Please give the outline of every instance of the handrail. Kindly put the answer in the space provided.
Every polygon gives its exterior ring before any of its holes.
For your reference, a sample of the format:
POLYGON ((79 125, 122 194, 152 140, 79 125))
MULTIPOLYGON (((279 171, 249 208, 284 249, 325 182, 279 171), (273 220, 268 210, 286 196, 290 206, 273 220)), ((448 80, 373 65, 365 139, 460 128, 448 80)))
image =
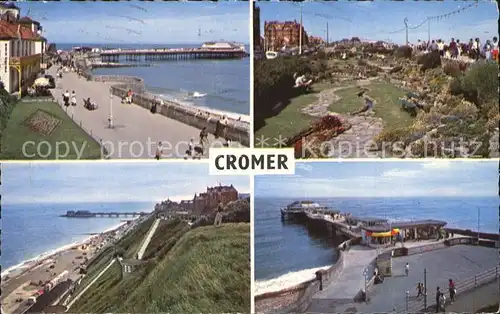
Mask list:
MULTIPOLYGON (((475 289, 479 286, 491 282, 496 279, 500 278, 500 266, 495 266, 495 267, 479 273, 462 281, 457 282, 455 286, 457 294, 465 293, 471 290, 475 289)), ((396 313, 414 313, 421 312, 425 311, 423 302, 425 301, 423 299, 419 300, 413 300, 408 302, 408 312, 406 309, 406 302, 398 305, 393 311, 396 313)), ((428 308, 436 305, 434 300, 432 297, 427 305, 428 308)), ((446 295, 447 288, 442 290, 446 295)), ((428 295, 429 297, 429 291, 427 291, 428 295)))

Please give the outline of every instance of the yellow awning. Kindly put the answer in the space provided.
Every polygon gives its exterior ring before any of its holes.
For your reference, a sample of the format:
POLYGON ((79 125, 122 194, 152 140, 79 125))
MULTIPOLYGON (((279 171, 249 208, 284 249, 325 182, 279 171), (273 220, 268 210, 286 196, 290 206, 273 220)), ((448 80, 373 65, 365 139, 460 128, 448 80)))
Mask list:
POLYGON ((373 237, 386 237, 393 236, 399 233, 399 229, 393 229, 392 231, 382 232, 370 232, 366 234, 370 236, 373 237))

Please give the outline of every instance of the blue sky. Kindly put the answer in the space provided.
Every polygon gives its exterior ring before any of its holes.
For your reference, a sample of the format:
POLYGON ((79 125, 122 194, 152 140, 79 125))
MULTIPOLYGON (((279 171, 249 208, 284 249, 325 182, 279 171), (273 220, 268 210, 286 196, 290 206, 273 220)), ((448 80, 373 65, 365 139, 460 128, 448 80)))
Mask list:
POLYGON ((478 196, 498 196, 498 161, 479 161, 471 162, 438 160, 425 162, 358 162, 296 163, 296 174, 285 176, 255 176, 255 198, 264 197, 287 197, 294 196, 298 198, 341 197, 403 197, 478 196))
POLYGON ((249 43, 249 2, 222 2, 218 3, 206 2, 176 2, 156 1, 152 2, 126 1, 113 1, 109 2, 99 1, 71 2, 64 1, 29 1, 16 4, 21 8, 21 15, 27 15, 41 23, 44 30, 44 35, 50 42, 61 43, 130 43, 159 44, 198 43, 214 40, 238 41, 244 43, 249 43))
MULTIPOLYGON (((434 16, 452 12, 471 3, 470 1, 350 1, 331 1, 327 2, 303 2, 303 23, 306 33, 326 38, 326 25, 328 21, 329 40, 333 41, 356 36, 369 40, 388 40, 400 44, 405 43, 405 31, 390 34, 404 28, 404 18, 407 17, 409 27, 416 26, 429 16, 434 16)), ((477 6, 451 16, 446 19, 431 22, 431 39, 441 38, 447 41, 452 37, 458 38, 464 41, 472 37, 491 38, 498 33, 498 14, 496 2, 482 1, 477 6)), ((263 29, 264 21, 279 20, 295 20, 300 21, 300 3, 293 3, 261 2, 257 4, 261 9, 261 29, 263 29)), ((427 22, 421 27, 409 31, 409 42, 415 42, 419 39, 426 41, 428 37, 427 22)))
POLYGON ((92 163, 2 163, 2 177, 1 192, 3 204, 43 203, 102 202, 155 202, 163 200, 169 197, 174 200, 191 199, 197 193, 205 191, 207 186, 212 186, 220 184, 227 185, 233 184, 240 193, 250 193, 250 181, 248 177, 242 176, 218 176, 208 175, 208 164, 188 163, 92 163))

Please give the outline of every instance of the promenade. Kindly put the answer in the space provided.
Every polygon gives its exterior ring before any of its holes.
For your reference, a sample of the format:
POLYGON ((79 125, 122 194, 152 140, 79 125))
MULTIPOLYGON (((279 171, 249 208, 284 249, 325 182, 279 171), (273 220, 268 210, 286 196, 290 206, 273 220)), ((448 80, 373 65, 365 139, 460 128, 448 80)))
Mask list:
MULTIPOLYGON (((394 258, 392 263, 393 277, 387 277, 382 284, 374 285, 368 292, 369 302, 355 302, 347 300, 348 295, 342 291, 348 288, 351 292, 364 283, 362 268, 355 266, 359 272, 357 275, 349 270, 346 274, 342 273, 337 281, 333 283, 323 291, 315 295, 307 313, 332 313, 355 312, 373 313, 392 312, 401 313, 405 312, 406 298, 406 291, 409 291, 409 308, 413 310, 424 306, 423 298, 416 299, 416 287, 418 282, 424 282, 424 269, 427 269, 427 305, 434 304, 436 287, 440 286, 442 290, 447 293, 447 282, 450 277, 457 283, 498 265, 497 249, 465 245, 456 245, 456 246, 404 257, 394 258), (409 277, 404 276, 404 265, 408 262, 410 266, 409 277), (350 280, 352 287, 346 288, 343 279, 350 280)), ((355 252, 357 264, 361 264, 356 257, 361 257, 353 248, 350 253, 355 252)), ((478 308, 486 304, 477 304, 478 308)), ((349 259, 349 251, 345 257, 349 259)), ((355 295, 350 295, 351 300, 355 295)))
MULTIPOLYGON (((62 95, 67 89, 70 93, 75 90, 77 101, 77 107, 68 107, 68 114, 90 134, 107 149, 109 158, 140 158, 145 159, 155 157, 157 143, 161 141, 163 145, 164 158, 181 158, 185 156, 185 152, 188 148, 188 143, 191 138, 198 142, 200 130, 196 128, 159 114, 153 114, 148 110, 136 105, 123 105, 120 98, 113 95, 111 102, 109 89, 113 83, 109 83, 89 81, 83 78, 79 78, 75 72, 63 73, 63 78, 57 81, 57 85, 52 94, 59 103, 63 104, 62 95), (98 110, 90 111, 83 107, 83 98, 89 98, 99 106, 98 110), (108 122, 111 105, 112 111, 114 128, 108 128, 108 122)), ((216 140, 213 135, 209 135, 210 147, 222 147, 222 139, 216 140)), ((56 78, 56 68, 52 67, 47 72, 56 78)), ((237 147, 239 143, 232 143, 232 147, 237 147)), ((205 157, 209 156, 206 148, 205 157)))

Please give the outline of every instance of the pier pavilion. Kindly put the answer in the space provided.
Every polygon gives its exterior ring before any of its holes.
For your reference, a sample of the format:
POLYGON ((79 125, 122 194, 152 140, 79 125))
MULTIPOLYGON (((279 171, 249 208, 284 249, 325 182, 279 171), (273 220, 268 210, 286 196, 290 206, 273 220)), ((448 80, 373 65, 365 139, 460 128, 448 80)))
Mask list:
POLYGON ((441 230, 447 223, 444 221, 427 219, 429 220, 403 221, 389 223, 387 222, 370 225, 366 224, 361 225, 361 229, 362 243, 371 247, 384 247, 392 245, 394 240, 403 242, 411 240, 416 241, 420 240, 437 239, 441 237, 441 230))

